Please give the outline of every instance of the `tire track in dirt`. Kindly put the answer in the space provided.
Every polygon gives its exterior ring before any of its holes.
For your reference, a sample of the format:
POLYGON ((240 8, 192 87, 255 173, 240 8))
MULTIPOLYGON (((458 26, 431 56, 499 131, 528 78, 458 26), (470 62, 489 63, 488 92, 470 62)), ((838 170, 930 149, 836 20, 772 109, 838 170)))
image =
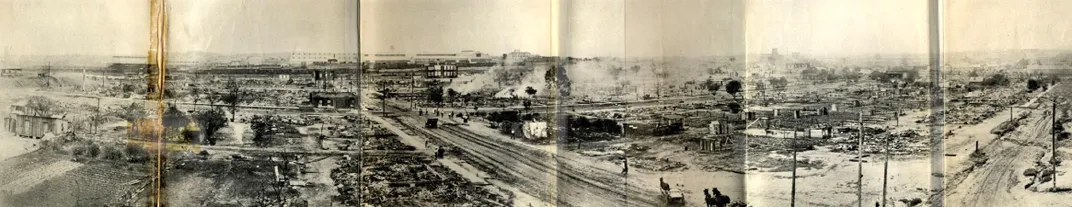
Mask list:
POLYGON ((964 178, 948 189, 946 196, 955 197, 950 201, 959 201, 961 206, 991 206, 1009 204, 1015 204, 1017 199, 1011 194, 1012 188, 1019 187, 1020 181, 1016 170, 1025 162, 1033 162, 1035 153, 1030 153, 1029 147, 1034 147, 1040 139, 1046 138, 1047 132, 1052 130, 1047 116, 1043 115, 1032 118, 1028 127, 1021 126, 1017 131, 1006 136, 1001 137, 993 143, 980 150, 987 153, 988 162, 974 167, 974 171, 968 174, 964 178))

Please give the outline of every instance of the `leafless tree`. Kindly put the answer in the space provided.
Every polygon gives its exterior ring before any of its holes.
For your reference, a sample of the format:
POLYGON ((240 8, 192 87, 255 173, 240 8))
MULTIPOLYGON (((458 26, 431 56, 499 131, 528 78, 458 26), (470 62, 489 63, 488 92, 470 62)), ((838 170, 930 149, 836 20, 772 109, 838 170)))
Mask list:
POLYGON ((230 109, 232 117, 231 118, 233 121, 235 118, 235 114, 237 111, 238 105, 243 102, 247 98, 245 93, 241 90, 240 85, 236 80, 232 79, 226 83, 225 88, 226 92, 221 98, 222 101, 227 104, 230 109))
POLYGON ((31 114, 35 116, 47 116, 52 115, 53 111, 56 107, 57 103, 52 100, 42 96, 33 96, 28 99, 25 106, 27 111, 31 114))

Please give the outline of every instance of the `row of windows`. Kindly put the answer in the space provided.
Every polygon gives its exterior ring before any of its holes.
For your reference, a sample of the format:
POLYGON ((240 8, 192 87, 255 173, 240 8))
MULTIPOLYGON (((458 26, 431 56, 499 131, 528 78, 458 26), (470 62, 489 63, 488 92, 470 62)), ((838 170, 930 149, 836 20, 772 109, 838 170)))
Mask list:
POLYGON ((295 58, 291 58, 291 60, 298 59, 313 59, 317 60, 322 59, 324 60, 329 59, 359 59, 356 57, 293 57, 295 58))
POLYGON ((358 56, 340 55, 310 55, 306 56, 300 55, 296 55, 298 56, 293 56, 290 58, 301 58, 306 57, 304 58, 317 57, 327 57, 332 58, 330 57, 348 58, 357 58, 358 56))
POLYGON ((322 53, 296 53, 292 55, 299 56, 327 56, 338 55, 342 55, 357 56, 357 54, 340 54, 322 53))

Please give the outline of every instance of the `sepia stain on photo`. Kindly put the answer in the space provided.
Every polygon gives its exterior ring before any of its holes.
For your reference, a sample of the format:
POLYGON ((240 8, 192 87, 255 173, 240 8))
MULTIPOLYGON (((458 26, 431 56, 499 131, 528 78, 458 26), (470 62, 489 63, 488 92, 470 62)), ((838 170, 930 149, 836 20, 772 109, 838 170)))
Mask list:
POLYGON ((1063 38, 1071 27, 1063 17, 1072 4, 1056 0, 1013 2, 986 0, 890 1, 670 0, 666 1, 450 0, 232 0, 228 1, 162 0, 0 0, 0 202, 1 206, 602 206, 1064 206, 1072 177, 1067 176, 1069 105, 1065 83, 1072 71, 1072 45, 1063 38))

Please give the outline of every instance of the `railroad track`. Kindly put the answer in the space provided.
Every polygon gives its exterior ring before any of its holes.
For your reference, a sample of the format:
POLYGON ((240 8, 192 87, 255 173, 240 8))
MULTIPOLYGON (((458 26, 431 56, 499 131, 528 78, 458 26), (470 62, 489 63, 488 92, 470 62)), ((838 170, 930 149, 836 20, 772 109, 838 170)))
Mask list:
POLYGON ((490 141, 485 137, 454 126, 444 125, 439 129, 429 129, 417 127, 419 121, 411 118, 396 118, 395 121, 423 135, 437 138, 466 152, 475 164, 514 181, 520 189, 536 194, 543 199, 561 206, 575 206, 581 204, 585 206, 657 206, 655 191, 642 191, 636 186, 630 186, 626 179, 614 180, 620 176, 616 173, 603 172, 601 176, 583 176, 601 173, 593 169, 583 172, 567 162, 541 151, 514 144, 490 141), (616 182, 622 186, 614 186, 616 182))
MULTIPOLYGON (((573 172, 564 173, 564 176, 581 181, 585 184, 596 186, 604 190, 611 191, 615 191, 614 187, 604 183, 611 183, 619 180, 608 180, 621 177, 618 173, 611 172, 607 172, 602 176, 603 180, 596 180, 578 176, 578 174, 583 174, 586 172, 579 172, 575 169, 579 167, 569 162, 578 162, 575 160, 571 160, 565 157, 553 156, 544 151, 528 148, 511 143, 498 141, 503 145, 510 145, 516 149, 520 149, 525 150, 525 153, 534 154, 548 157, 554 160, 560 166, 565 166, 565 168, 559 167, 559 169, 565 169, 573 172)), ((483 136, 456 126, 447 126, 445 130, 465 135, 473 140, 484 143, 488 146, 496 145, 483 136)), ((650 196, 652 199, 658 195, 654 191, 642 191, 639 186, 630 186, 627 182, 626 185, 624 189, 627 195, 633 195, 650 196)), ((508 151, 520 156, 525 156, 520 152, 508 151)), ((538 164, 543 164, 546 166, 550 166, 545 163, 535 162, 538 164)))

